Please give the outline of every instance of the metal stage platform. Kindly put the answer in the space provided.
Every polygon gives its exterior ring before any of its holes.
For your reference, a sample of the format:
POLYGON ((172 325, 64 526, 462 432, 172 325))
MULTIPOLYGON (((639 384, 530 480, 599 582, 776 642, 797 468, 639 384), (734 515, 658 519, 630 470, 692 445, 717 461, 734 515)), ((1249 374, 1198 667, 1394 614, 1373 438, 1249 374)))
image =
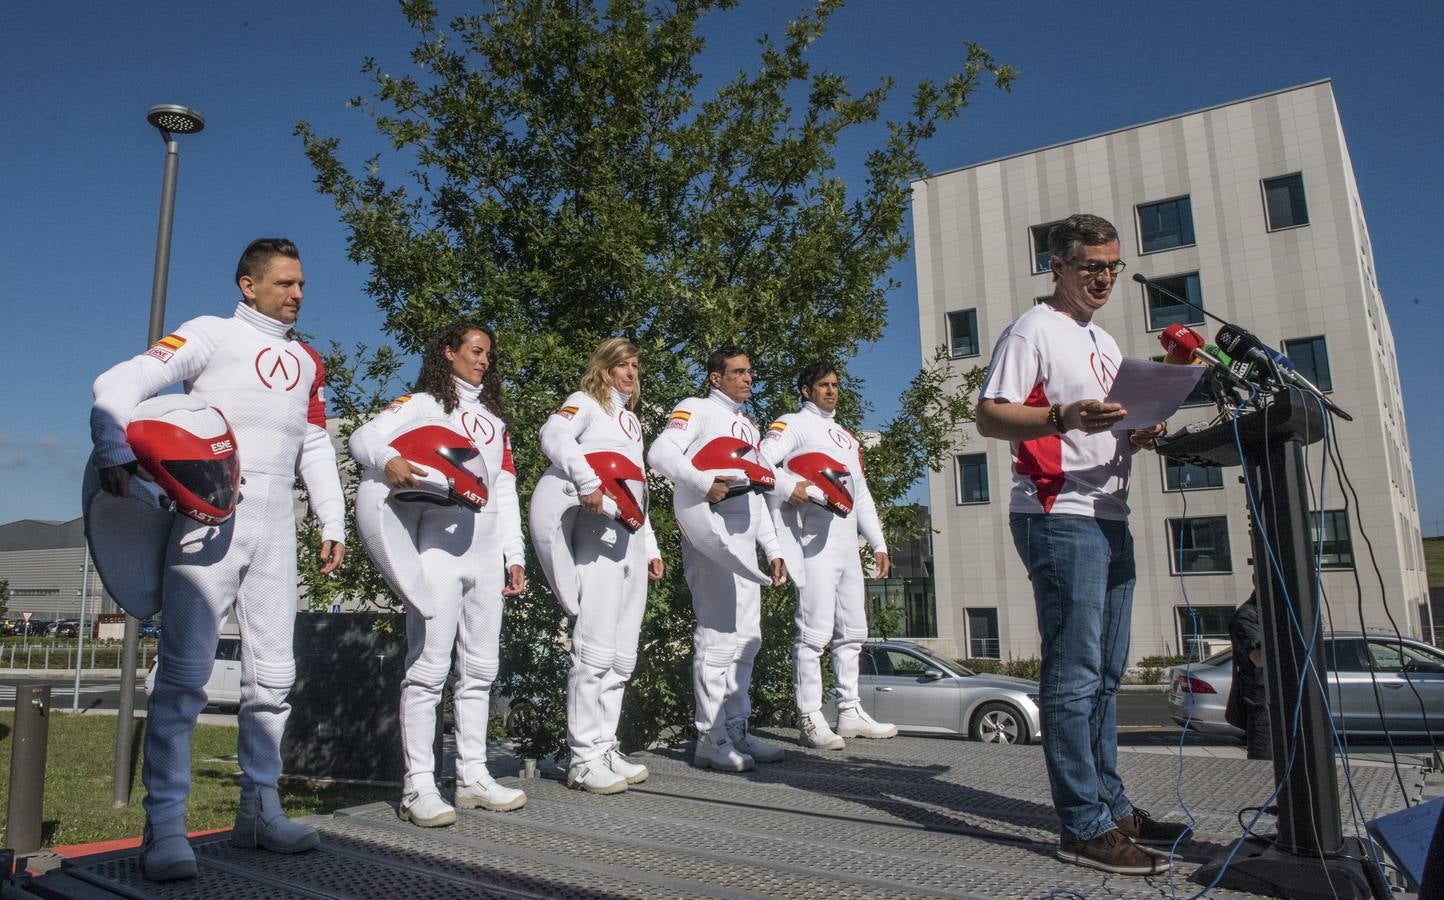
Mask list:
MULTIPOLYGON (((177 898, 553 898, 689 897, 882 898, 925 897, 1044 898, 1052 896, 1098 898, 1190 897, 1201 889, 1184 879, 1201 863, 1220 853, 1240 832, 1235 810, 1262 802, 1270 794, 1272 769, 1268 762, 1189 756, 1183 759, 1181 797, 1197 823, 1195 837, 1181 845, 1171 879, 1112 876, 1060 862, 1041 751, 1037 746, 1004 747, 941 739, 853 740, 841 753, 801 750, 786 730, 762 733, 787 745, 788 760, 737 776, 692 769, 683 748, 636 755, 651 768, 651 779, 621 795, 601 798, 566 789, 555 777, 506 781, 528 791, 527 807, 512 813, 461 812, 455 826, 423 830, 398 821, 391 803, 357 807, 312 820, 324 833, 321 850, 290 857, 232 848, 225 834, 194 839, 202 871, 195 881, 158 885, 140 877, 136 850, 69 859, 58 869, 8 889, 5 897, 93 898, 132 897, 177 898)), ((1122 752, 1120 765, 1134 801, 1158 817, 1180 817, 1178 755, 1122 752)), ((1404 806, 1391 768, 1354 768, 1352 780, 1369 818, 1404 806)), ((1423 783, 1420 769, 1409 769, 1404 780, 1416 797, 1423 783)))

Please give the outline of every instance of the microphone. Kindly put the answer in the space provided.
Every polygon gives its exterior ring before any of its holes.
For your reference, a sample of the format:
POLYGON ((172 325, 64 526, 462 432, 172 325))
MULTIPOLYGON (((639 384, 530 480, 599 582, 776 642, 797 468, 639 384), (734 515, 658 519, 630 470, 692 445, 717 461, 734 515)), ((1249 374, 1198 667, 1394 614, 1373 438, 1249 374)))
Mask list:
POLYGON ((1178 324, 1171 324, 1160 333, 1158 338, 1166 353, 1164 360, 1167 364, 1184 365, 1194 364, 1194 352, 1204 348, 1205 342, 1201 335, 1189 327, 1178 324))
POLYGON ((1135 282, 1157 291, 1165 296, 1182 304, 1224 325, 1229 325, 1227 321, 1203 308, 1195 303, 1169 290, 1141 273, 1135 273, 1132 277, 1135 282))
POLYGON ((1327 408, 1347 421, 1353 421, 1352 416, 1328 399, 1321 390, 1310 382, 1287 357, 1265 344, 1252 334, 1230 325, 1218 330, 1217 343, 1234 356, 1257 363, 1267 372, 1272 373, 1280 386, 1288 383, 1318 398, 1327 408))
POLYGON ((1212 344, 1207 344, 1199 333, 1185 325, 1171 324, 1160 333, 1158 338, 1166 353, 1163 362, 1180 365, 1204 365, 1213 373, 1217 373, 1231 387, 1239 387, 1246 390, 1252 389, 1240 374, 1231 370, 1229 357, 1212 344))

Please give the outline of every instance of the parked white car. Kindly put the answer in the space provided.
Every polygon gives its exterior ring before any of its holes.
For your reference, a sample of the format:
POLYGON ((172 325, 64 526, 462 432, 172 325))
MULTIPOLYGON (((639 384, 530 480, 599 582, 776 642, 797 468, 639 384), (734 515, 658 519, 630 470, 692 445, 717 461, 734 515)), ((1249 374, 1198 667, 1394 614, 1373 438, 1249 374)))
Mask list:
MULTIPOLYGON (((240 702, 241 648, 238 627, 228 621, 221 632, 211 675, 205 686, 208 706, 237 708, 240 702)), ((155 685, 157 656, 151 662, 144 684, 147 697, 151 694, 155 685)))

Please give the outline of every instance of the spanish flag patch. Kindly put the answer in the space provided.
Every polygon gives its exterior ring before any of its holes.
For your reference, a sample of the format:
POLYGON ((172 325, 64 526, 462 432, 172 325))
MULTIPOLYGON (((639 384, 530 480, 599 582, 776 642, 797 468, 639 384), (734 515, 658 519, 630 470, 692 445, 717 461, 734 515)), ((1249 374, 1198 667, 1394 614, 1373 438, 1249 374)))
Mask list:
POLYGON ((186 339, 178 334, 172 333, 160 339, 147 351, 146 355, 167 363, 181 347, 185 345, 186 339))
POLYGON ((677 409, 670 414, 666 427, 668 428, 683 429, 687 428, 692 414, 689 410, 677 409))
POLYGON ((781 420, 776 420, 768 428, 767 432, 763 439, 774 439, 780 437, 787 427, 787 423, 781 420))
POLYGON ((411 399, 411 394, 398 396, 388 406, 386 411, 390 412, 398 410, 404 404, 411 399))
POLYGON ((555 414, 567 419, 572 419, 578 411, 579 407, 575 405, 567 405, 559 409, 555 414))

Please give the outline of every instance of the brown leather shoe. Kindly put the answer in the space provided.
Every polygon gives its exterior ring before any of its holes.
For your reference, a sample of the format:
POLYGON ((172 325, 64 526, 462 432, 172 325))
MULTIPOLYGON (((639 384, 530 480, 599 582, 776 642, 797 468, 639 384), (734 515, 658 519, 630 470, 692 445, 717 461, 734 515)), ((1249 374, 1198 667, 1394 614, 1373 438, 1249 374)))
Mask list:
POLYGON ((1130 813, 1116 820, 1116 824, 1123 834, 1138 844, 1158 846, 1171 846, 1191 831, 1191 827, 1184 823, 1160 821, 1152 818, 1146 811, 1135 807, 1130 813))
POLYGON ((1168 868, 1168 860, 1145 851, 1136 845, 1116 827, 1086 842, 1061 842, 1056 856, 1063 861, 1122 875, 1150 875, 1165 872, 1168 868))

